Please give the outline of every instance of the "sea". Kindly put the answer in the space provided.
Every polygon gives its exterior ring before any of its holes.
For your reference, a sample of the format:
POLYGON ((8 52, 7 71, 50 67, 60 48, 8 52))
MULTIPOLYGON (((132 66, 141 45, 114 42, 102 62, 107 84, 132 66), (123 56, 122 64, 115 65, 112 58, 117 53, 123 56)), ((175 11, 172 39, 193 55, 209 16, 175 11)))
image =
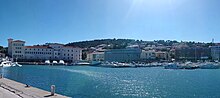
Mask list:
POLYGON ((165 69, 162 67, 156 67, 134 68, 107 68, 103 67, 83 66, 57 66, 35 65, 24 65, 21 67, 12 67, 0 68, 0 70, 4 77, 26 84, 45 90, 50 91, 50 86, 55 84, 56 88, 56 93, 62 94, 74 98, 220 98, 220 69, 204 69, 186 70, 180 69, 176 70, 172 69, 165 69))

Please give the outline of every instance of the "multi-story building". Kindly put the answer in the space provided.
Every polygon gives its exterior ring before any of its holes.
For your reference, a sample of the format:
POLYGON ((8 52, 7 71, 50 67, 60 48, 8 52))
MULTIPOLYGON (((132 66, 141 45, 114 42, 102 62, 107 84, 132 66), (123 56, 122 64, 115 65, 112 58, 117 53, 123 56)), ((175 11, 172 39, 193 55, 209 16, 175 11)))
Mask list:
POLYGON ((106 50, 104 54, 104 57, 105 61, 110 61, 123 62, 127 62, 138 61, 140 59, 141 49, 112 49, 110 50, 106 50))
POLYGON ((147 50, 142 50, 140 57, 141 60, 154 60, 156 57, 155 51, 151 50, 145 51, 147 50))
POLYGON ((220 60, 220 46, 213 46, 209 47, 211 48, 211 56, 213 60, 220 60))
POLYGON ((163 60, 169 60, 170 58, 169 53, 167 52, 161 51, 157 51, 156 53, 155 51, 156 59, 163 60))
POLYGON ((53 60, 54 58, 54 54, 53 56, 54 51, 53 48, 46 46, 25 46, 25 52, 24 57, 23 59, 28 61, 32 61, 36 60, 40 61, 49 60, 53 60))
POLYGON ((87 60, 90 61, 104 61, 104 52, 94 52, 87 54, 87 60))
POLYGON ((18 40, 8 39, 8 55, 15 59, 24 59, 24 56, 25 52, 24 51, 24 47, 25 41, 18 40))
POLYGON ((210 48, 202 47, 184 47, 182 48, 176 48, 175 51, 175 59, 178 60, 196 60, 207 59, 211 57, 211 52, 210 48))
POLYGON ((9 56, 10 56, 14 59, 16 59, 24 61, 36 61, 53 60, 62 60, 70 62, 81 60, 82 54, 82 49, 77 47, 66 46, 62 44, 53 43, 51 44, 41 45, 29 46, 25 46, 25 41, 9 39, 8 42, 8 52, 9 56))

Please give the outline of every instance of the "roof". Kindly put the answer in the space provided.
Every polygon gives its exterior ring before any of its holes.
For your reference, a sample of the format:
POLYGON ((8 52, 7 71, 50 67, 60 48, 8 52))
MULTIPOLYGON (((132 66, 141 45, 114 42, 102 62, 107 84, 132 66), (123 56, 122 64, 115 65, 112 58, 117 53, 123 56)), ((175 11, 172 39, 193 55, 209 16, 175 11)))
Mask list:
POLYGON ((48 45, 63 45, 65 44, 57 43, 45 43, 48 45))
POLYGON ((68 46, 64 46, 64 48, 79 48, 82 49, 80 47, 68 46))
POLYGON ((12 42, 24 42, 26 41, 18 40, 16 40, 14 41, 12 42))
POLYGON ((25 46, 25 48, 35 48, 48 49, 53 49, 51 47, 45 46, 25 46))

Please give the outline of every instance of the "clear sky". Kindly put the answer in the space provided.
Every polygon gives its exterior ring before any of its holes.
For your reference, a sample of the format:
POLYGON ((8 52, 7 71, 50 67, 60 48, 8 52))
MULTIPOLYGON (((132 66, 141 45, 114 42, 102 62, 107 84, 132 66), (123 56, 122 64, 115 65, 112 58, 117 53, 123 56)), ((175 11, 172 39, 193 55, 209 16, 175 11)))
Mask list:
POLYGON ((213 37, 216 43, 220 41, 220 31, 219 33, 220 25, 220 0, 0 0, 0 45, 7 46, 7 38, 19 39, 27 41, 27 45, 40 44, 48 42, 57 42, 64 43, 87 40, 109 38, 127 38, 147 40, 170 39, 170 40, 187 41, 199 41, 210 42, 213 37))

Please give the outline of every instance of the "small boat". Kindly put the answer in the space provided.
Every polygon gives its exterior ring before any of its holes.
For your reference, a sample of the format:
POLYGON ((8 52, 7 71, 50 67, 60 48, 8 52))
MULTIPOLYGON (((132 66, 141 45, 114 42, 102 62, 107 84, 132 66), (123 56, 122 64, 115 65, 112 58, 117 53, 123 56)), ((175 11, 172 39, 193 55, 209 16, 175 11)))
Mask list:
POLYGON ((58 62, 57 61, 53 61, 52 64, 58 64, 58 62))
POLYGON ((50 64, 50 62, 51 61, 47 60, 46 59, 45 64, 50 64))
POLYGON ((205 63, 200 65, 200 68, 203 69, 219 69, 220 67, 218 63, 215 63, 207 62, 205 63))
POLYGON ((79 62, 74 65, 90 65, 90 63, 86 62, 79 62))
POLYGON ((16 62, 12 64, 15 66, 22 67, 22 65, 20 64, 17 63, 19 62, 16 62))
POLYGON ((0 66, 5 67, 11 67, 12 66, 12 62, 10 61, 3 61, 0 66))
POLYGON ((65 65, 66 65, 64 61, 62 60, 60 60, 58 64, 65 65))
POLYGON ((166 69, 182 69, 182 68, 179 64, 175 63, 170 63, 165 66, 163 67, 166 69))

